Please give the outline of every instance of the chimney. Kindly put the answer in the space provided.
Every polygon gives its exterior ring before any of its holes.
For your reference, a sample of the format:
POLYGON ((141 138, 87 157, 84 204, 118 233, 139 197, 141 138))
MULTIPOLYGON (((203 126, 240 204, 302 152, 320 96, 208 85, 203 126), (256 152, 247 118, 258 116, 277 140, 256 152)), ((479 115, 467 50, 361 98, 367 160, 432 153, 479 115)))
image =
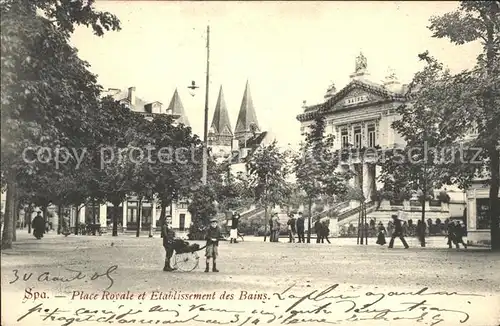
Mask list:
POLYGON ((135 102, 136 96, 135 91, 136 93, 136 87, 129 87, 128 90, 128 96, 127 98, 131 105, 134 106, 135 106, 135 102))

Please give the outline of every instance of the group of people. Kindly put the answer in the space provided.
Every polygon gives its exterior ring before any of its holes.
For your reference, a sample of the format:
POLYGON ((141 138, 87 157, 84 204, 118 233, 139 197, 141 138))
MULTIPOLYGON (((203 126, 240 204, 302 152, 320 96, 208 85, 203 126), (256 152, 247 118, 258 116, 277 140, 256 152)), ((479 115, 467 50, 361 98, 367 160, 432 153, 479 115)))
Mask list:
MULTIPOLYGON (((206 229, 205 238, 206 242, 205 249, 206 265, 205 272, 210 272, 210 262, 212 262, 212 272, 220 272, 217 268, 216 262, 218 255, 219 240, 221 239, 222 233, 216 218, 212 218, 209 220, 210 226, 206 229)), ((176 270, 171 265, 171 259, 175 250, 177 250, 176 245, 176 236, 172 226, 172 217, 167 215, 162 224, 161 231, 161 235, 163 239, 163 246, 166 253, 163 271, 170 272, 176 270)))
MULTIPOLYGON (((463 239, 466 234, 465 225, 461 224, 459 220, 449 222, 448 227, 448 236, 447 234, 449 248, 452 248, 452 242, 458 250, 461 243, 466 249, 467 247, 463 239)), ((406 249, 410 248, 404 237, 404 231, 402 222, 397 215, 392 215, 392 217, 394 230, 391 236, 388 248, 393 248, 395 239, 399 238, 406 249)), ((416 233, 422 248, 425 247, 425 240, 426 224, 419 220, 416 227, 416 233)), ((378 234, 376 243, 380 245, 385 245, 386 243, 385 237, 386 233, 386 229, 380 221, 377 228, 378 234)))
MULTIPOLYGON (((298 243, 305 243, 305 219, 300 211, 296 219, 293 213, 289 213, 288 216, 289 218, 287 222, 287 231, 290 243, 295 242, 296 235, 298 238, 298 243)), ((270 234, 270 242, 278 242, 281 231, 281 223, 279 219, 278 213, 273 213, 271 217, 269 222, 270 234)))

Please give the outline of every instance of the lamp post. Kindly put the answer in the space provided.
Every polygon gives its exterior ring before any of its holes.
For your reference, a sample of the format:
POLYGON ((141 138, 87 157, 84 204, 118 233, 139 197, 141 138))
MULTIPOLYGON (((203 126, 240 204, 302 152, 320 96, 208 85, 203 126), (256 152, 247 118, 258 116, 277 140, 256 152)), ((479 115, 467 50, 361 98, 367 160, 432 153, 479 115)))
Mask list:
MULTIPOLYGON (((208 143, 208 112, 209 90, 209 58, 210 48, 209 44, 210 34, 210 28, 211 27, 207 26, 207 37, 206 46, 207 50, 206 71, 206 81, 205 98, 204 121, 204 128, 203 147, 202 170, 202 182, 205 186, 207 182, 208 143)), ((193 80, 192 83, 188 88, 193 97, 197 88, 199 88, 193 80)))

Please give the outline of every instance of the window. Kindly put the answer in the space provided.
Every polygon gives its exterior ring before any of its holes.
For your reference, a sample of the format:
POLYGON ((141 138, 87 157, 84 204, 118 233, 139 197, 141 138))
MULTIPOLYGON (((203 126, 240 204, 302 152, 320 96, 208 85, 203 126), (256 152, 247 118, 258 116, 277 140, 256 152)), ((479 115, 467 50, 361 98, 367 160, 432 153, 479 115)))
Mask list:
POLYGON ((93 224, 94 223, 99 223, 100 208, 99 205, 92 206, 92 204, 90 204, 85 207, 85 223, 93 224), (94 212, 95 214, 95 221, 94 218, 94 212))
POLYGON ((137 207, 128 207, 127 210, 127 223, 136 223, 137 221, 137 207))
POLYGON ((141 223, 143 226, 148 225, 151 223, 152 213, 152 208, 150 207, 142 207, 141 218, 141 223))
POLYGON ((476 221, 476 228, 479 229, 489 229, 490 227, 489 206, 489 198, 482 198, 480 199, 476 199, 476 206, 477 210, 476 221))
POLYGON ((361 148, 361 140, 362 136, 361 132, 361 128, 360 126, 356 126, 354 129, 354 142, 355 148, 361 148))
POLYGON ((348 147, 348 132, 346 127, 345 127, 341 129, 341 147, 344 148, 348 147))
POLYGON ((186 202, 181 202, 180 204, 179 202, 178 208, 181 209, 187 209, 188 207, 188 203, 186 202))
POLYGON ((179 217, 179 229, 180 231, 184 231, 185 227, 185 218, 186 220, 185 216, 187 215, 183 214, 180 214, 179 217))
POLYGON ((368 136, 368 147, 372 148, 376 146, 375 133, 375 126, 373 125, 369 125, 367 130, 368 136))

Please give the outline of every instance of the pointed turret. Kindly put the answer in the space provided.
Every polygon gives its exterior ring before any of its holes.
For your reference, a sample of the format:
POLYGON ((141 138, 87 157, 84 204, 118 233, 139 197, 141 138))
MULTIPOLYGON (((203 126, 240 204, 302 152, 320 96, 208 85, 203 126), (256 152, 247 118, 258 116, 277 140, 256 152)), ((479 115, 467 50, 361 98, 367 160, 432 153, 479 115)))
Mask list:
POLYGON ((260 128, 257 119, 256 114, 251 96, 249 84, 248 79, 247 81, 245 89, 239 112, 235 130, 235 137, 239 140, 243 140, 247 137, 251 137, 255 132, 260 132, 260 128))
POLYGON ((189 121, 185 113, 184 108, 179 95, 177 89, 176 89, 169 104, 168 109, 172 114, 180 116, 179 117, 176 121, 177 123, 181 123, 187 126, 190 126, 189 121))
POLYGON ((224 98, 223 89, 221 85, 218 97, 211 125, 211 132, 215 135, 226 135, 231 136, 233 135, 228 112, 224 98))

